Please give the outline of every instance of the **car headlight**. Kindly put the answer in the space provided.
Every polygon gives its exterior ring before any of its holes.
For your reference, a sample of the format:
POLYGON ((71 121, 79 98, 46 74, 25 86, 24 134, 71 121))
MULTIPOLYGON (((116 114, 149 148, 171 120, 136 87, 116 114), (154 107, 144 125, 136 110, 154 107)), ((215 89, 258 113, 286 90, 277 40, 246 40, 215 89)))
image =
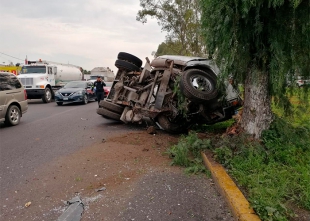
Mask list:
POLYGON ((59 95, 61 94, 57 91, 56 90, 55 95, 59 95))
POLYGON ((82 91, 78 91, 73 94, 77 95, 82 95, 84 93, 82 91))

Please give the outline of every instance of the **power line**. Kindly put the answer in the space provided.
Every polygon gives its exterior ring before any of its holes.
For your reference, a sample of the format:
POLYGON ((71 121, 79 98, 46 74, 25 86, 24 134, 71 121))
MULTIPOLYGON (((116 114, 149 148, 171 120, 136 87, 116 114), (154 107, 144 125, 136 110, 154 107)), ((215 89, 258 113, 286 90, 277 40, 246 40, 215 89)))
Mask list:
POLYGON ((13 56, 6 54, 2 52, 0 52, 0 54, 2 54, 13 58, 16 59, 23 61, 25 60, 23 59, 17 58, 13 56))

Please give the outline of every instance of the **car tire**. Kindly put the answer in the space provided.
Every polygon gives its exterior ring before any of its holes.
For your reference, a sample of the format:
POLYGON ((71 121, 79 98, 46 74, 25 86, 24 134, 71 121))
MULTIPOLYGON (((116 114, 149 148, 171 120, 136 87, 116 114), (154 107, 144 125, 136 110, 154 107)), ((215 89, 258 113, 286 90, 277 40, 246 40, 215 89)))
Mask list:
POLYGON ((45 103, 50 103, 52 99, 52 94, 51 89, 47 87, 45 90, 44 94, 42 98, 42 101, 45 103))
POLYGON ((99 103, 99 107, 102 107, 115 113, 122 114, 122 113, 124 109, 124 107, 120 105, 112 103, 113 102, 109 102, 105 100, 103 100, 99 103))
POLYGON ((137 67, 141 67, 142 65, 142 60, 135 56, 131 54, 124 52, 119 52, 118 56, 116 57, 120 60, 123 60, 131 63, 137 66, 137 67))
POLYGON ((218 93, 218 91, 216 87, 217 82, 215 74, 204 71, 197 69, 190 69, 186 71, 185 71, 182 76, 180 82, 180 88, 185 97, 193 101, 199 102, 203 102, 211 100, 217 97, 218 93), (196 82, 199 81, 201 82, 196 82))
POLYGON ((137 66, 133 64, 123 60, 116 60, 115 65, 117 68, 121 69, 125 69, 129 71, 140 71, 140 67, 137 66))
POLYGON ((162 129, 168 132, 176 134, 180 133, 184 133, 187 132, 188 125, 185 123, 180 121, 181 122, 172 122, 169 118, 169 117, 163 114, 160 114, 160 115, 156 117, 155 122, 157 122, 162 129))
POLYGON ((83 101, 82 102, 85 106, 88 102, 88 98, 87 94, 84 94, 83 101))
POLYGON ((58 106, 62 106, 63 104, 63 102, 56 102, 58 106))
POLYGON ((19 124, 21 116, 21 112, 19 108, 15 105, 10 105, 7 111, 5 118, 5 124, 10 126, 14 126, 19 124))
POLYGON ((115 113, 105 108, 98 108, 97 110, 97 114, 98 114, 105 118, 114 120, 119 121, 120 121, 121 115, 122 114, 116 113, 115 113))

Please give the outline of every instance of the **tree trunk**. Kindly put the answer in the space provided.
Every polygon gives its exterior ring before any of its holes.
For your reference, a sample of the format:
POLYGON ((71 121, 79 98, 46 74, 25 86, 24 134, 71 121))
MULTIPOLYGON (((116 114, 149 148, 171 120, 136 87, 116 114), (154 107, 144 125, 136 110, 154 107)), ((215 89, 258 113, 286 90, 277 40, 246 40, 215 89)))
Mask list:
POLYGON ((270 97, 268 93, 268 75, 265 73, 260 73, 256 74, 252 72, 249 72, 246 78, 245 85, 245 93, 243 110, 241 122, 241 126, 245 131, 245 132, 254 136, 254 138, 259 139, 261 135, 262 131, 268 129, 273 119, 273 115, 271 109, 271 101, 270 97))

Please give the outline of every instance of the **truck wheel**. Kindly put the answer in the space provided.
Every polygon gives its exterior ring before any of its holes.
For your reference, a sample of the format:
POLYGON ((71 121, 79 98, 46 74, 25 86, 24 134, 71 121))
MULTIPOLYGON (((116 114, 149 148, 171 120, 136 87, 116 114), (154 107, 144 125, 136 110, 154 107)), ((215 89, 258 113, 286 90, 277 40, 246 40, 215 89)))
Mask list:
POLYGON ((63 102, 56 102, 58 106, 64 105, 63 104, 63 102))
POLYGON ((5 124, 12 126, 18 125, 20 121, 21 115, 20 109, 15 105, 10 105, 8 109, 5 117, 5 124))
POLYGON ((98 108, 97 110, 97 114, 102 115, 102 117, 109 119, 114 119, 112 120, 120 121, 121 115, 122 114, 115 113, 107 109, 103 108, 98 108))
POLYGON ((123 60, 131 63, 137 66, 137 67, 141 67, 142 65, 142 60, 135 56, 131 54, 124 52, 119 52, 118 56, 116 57, 120 60, 123 60))
POLYGON ((84 94, 83 101, 82 102, 85 106, 88 102, 88 98, 87 94, 84 94))
POLYGON ((177 134, 178 133, 183 133, 187 132, 188 125, 185 123, 181 121, 177 122, 173 122, 169 117, 163 114, 160 114, 155 120, 162 128, 163 129, 168 132, 177 134))
POLYGON ((140 71, 140 67, 137 66, 133 64, 126 61, 120 60, 116 60, 115 65, 117 68, 121 69, 125 69, 131 71, 140 71))
POLYGON ((197 102, 201 102, 208 101, 215 98, 218 94, 218 92, 216 88, 216 75, 211 75, 213 74, 197 69, 191 69, 184 72, 181 78, 180 84, 180 88, 184 95, 186 97, 192 100, 197 102))
POLYGON ((120 105, 112 103, 113 102, 109 102, 105 100, 102 100, 99 104, 99 106, 111 111, 115 113, 122 114, 122 113, 124 109, 124 107, 120 105))
POLYGON ((52 98, 52 93, 50 89, 50 88, 47 87, 45 90, 44 94, 42 98, 43 102, 46 103, 50 103, 52 98))

